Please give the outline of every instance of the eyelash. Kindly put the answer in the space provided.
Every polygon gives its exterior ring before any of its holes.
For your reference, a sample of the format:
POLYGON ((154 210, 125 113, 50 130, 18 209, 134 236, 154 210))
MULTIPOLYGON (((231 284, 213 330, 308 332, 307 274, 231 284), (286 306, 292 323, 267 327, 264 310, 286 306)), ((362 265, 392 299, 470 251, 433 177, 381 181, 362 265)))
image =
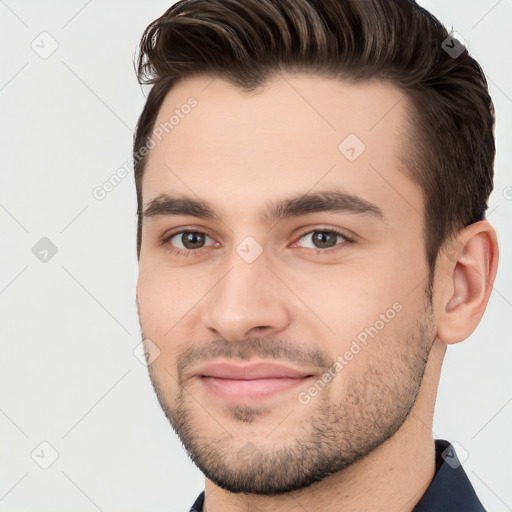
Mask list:
MULTIPOLYGON (((297 241, 304 237, 306 235, 317 232, 334 234, 342 238, 343 242, 336 244, 334 247, 325 249, 316 249, 316 255, 317 255, 335 252, 341 249, 342 245, 354 243, 354 239, 348 237, 345 233, 333 228, 318 228, 316 229, 310 229, 302 233, 297 239, 297 241)), ((185 233, 195 233, 209 236, 208 234, 202 231, 190 229, 191 230, 183 230, 174 232, 166 236, 162 240, 162 245, 169 245, 170 247, 169 252, 176 256, 197 256, 200 251, 205 248, 182 250, 184 249, 173 249, 169 243, 171 239, 177 235, 185 233)), ((311 248, 305 248, 308 249, 315 250, 311 248)))

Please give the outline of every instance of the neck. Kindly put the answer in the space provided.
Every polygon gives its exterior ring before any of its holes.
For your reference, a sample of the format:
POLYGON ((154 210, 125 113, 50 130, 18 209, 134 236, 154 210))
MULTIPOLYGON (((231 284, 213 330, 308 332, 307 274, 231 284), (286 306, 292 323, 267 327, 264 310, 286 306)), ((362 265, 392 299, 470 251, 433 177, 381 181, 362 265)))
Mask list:
POLYGON ((306 510, 321 510, 325 512, 359 512, 367 510, 378 510, 382 512, 411 512, 430 484, 435 474, 435 447, 432 431, 433 411, 445 345, 436 339, 430 355, 419 395, 408 417, 394 436, 382 444, 365 457, 354 463, 344 470, 306 488, 277 496, 263 496, 251 494, 233 494, 218 487, 206 478, 204 512, 247 512, 255 510, 262 512, 269 512, 277 510, 288 512, 302 512, 306 510))

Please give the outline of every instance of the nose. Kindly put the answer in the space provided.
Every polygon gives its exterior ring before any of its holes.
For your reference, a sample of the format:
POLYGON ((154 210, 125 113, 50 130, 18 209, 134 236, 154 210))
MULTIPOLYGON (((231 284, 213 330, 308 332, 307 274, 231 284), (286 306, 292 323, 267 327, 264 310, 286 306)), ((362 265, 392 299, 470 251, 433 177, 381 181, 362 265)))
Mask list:
POLYGON ((234 342, 256 336, 267 336, 281 332, 289 325, 291 314, 286 300, 287 296, 283 286, 267 266, 265 258, 261 257, 251 263, 247 263, 234 255, 227 272, 212 290, 204 304, 203 318, 207 328, 226 340, 234 342))

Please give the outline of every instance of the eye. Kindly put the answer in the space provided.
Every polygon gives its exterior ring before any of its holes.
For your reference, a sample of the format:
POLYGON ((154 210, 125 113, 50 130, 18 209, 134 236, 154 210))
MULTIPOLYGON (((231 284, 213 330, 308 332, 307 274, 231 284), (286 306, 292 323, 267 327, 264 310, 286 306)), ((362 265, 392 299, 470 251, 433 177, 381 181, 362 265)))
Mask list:
POLYGON ((346 242, 350 242, 351 240, 339 231, 330 229, 328 230, 318 230, 310 231, 302 235, 297 243, 301 247, 316 249, 323 249, 323 252, 329 252, 325 250, 331 249, 346 242))
POLYGON ((203 248, 204 247, 214 245, 215 243, 206 233, 197 231, 182 231, 177 233, 172 234, 165 239, 163 243, 168 243, 175 248, 180 249, 185 249, 191 251, 203 248), (211 242, 207 245, 207 241, 211 242))

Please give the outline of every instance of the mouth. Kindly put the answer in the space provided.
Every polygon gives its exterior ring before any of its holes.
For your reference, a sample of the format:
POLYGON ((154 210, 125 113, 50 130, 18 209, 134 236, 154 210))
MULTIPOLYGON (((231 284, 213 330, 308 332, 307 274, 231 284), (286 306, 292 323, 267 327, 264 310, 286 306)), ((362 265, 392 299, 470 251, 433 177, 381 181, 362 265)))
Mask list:
POLYGON ((262 400, 283 392, 288 391, 303 384, 312 377, 294 378, 256 379, 249 380, 233 379, 223 379, 212 377, 201 377, 206 388, 215 395, 225 400, 232 402, 245 402, 249 401, 262 400))
POLYGON ((275 363, 260 362, 242 366, 224 362, 217 362, 205 366, 196 374, 200 379, 207 392, 225 401, 233 403, 246 403, 250 401, 261 401, 276 395, 290 391, 312 379, 314 375, 310 372, 275 363))

